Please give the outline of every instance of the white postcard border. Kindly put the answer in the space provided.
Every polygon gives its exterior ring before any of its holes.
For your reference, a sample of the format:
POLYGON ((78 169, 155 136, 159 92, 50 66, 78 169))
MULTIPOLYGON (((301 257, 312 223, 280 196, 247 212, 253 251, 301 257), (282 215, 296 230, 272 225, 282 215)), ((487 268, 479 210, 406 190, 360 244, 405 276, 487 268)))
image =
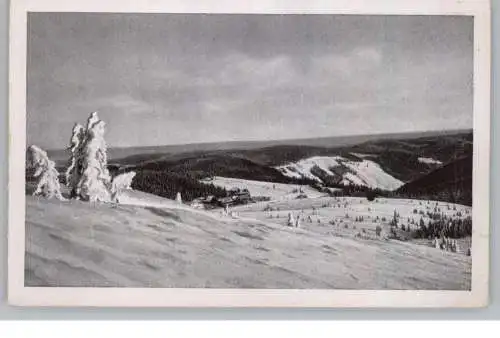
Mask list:
POLYGON ((163 0, 132 1, 108 0, 65 1, 53 0, 16 0, 11 2, 9 98, 9 175, 8 296, 9 304, 23 306, 101 306, 124 307, 409 307, 482 307, 488 305, 489 271, 490 182, 490 64, 491 42, 490 3, 485 0, 465 0, 461 1, 437 0, 404 1, 322 0, 298 0, 280 1, 258 0, 243 2, 224 0, 201 1, 163 0), (353 14, 448 15, 474 15, 474 100, 473 135, 474 141, 472 267, 472 291, 382 290, 335 290, 211 289, 114 288, 44 288, 24 286, 25 212, 24 178, 26 139, 26 70, 27 12, 103 12, 186 13, 256 13, 353 14))

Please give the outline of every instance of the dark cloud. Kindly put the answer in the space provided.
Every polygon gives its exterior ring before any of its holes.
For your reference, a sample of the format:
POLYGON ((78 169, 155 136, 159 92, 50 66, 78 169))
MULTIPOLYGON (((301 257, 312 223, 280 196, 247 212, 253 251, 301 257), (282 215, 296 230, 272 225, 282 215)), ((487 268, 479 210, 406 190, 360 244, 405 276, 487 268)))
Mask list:
POLYGON ((98 110, 108 126, 108 142, 114 146, 151 145, 245 139, 272 139, 463 128, 472 128, 472 55, 473 23, 471 17, 412 16, 266 15, 231 15, 32 13, 29 17, 28 58, 28 141, 49 148, 60 148, 66 145, 73 122, 83 122, 91 111, 98 110))

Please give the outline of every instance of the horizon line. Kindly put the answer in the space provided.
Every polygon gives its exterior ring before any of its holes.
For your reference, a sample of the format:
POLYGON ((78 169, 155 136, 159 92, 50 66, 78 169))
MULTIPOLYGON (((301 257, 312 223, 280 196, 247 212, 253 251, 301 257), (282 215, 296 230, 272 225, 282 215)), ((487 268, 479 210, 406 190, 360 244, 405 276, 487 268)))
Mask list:
MULTIPOLYGON (((179 146, 211 144, 226 143, 256 143, 275 142, 298 141, 312 140, 316 139, 341 138, 341 137, 384 136, 407 134, 437 133, 441 132, 445 133, 456 132, 473 131, 473 127, 468 128, 450 129, 444 129, 412 131, 390 132, 383 132, 367 134, 348 134, 328 136, 297 138, 270 139, 266 140, 226 140, 206 142, 180 143, 147 145, 125 146, 112 146, 108 145, 107 149, 118 149, 141 148, 160 147, 179 146)), ((62 151, 67 148, 62 148, 56 149, 47 149, 48 152, 62 151)))

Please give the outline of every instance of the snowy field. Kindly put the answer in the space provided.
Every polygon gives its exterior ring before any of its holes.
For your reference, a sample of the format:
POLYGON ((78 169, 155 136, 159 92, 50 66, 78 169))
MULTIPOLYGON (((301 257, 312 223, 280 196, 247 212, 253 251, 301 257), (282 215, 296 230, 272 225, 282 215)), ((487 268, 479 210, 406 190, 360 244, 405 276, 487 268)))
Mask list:
POLYGON ((352 161, 339 156, 328 157, 322 156, 315 156, 292 163, 277 167, 285 176, 296 178, 306 178, 321 182, 321 178, 314 172, 314 168, 320 169, 325 174, 335 177, 341 175, 340 183, 344 185, 349 185, 353 184, 362 186, 366 186, 373 189, 391 190, 395 190, 404 184, 404 183, 385 172, 378 164, 370 160, 364 159, 360 161, 352 161))
POLYGON ((320 192, 318 190, 314 189, 307 185, 286 184, 249 180, 216 176, 212 179, 207 179, 201 180, 202 183, 215 185, 229 190, 233 188, 246 189, 250 192, 251 196, 264 196, 269 197, 273 200, 284 200, 295 199, 298 195, 303 194, 307 195, 308 198, 316 198, 328 195, 320 192))
MULTIPOLYGON (((373 201, 369 201, 365 198, 351 197, 323 197, 314 199, 299 199, 285 202, 277 201, 262 202, 239 206, 231 209, 241 217, 265 220, 271 220, 286 227, 289 213, 295 218, 299 215, 301 228, 307 229, 319 233, 331 234, 344 237, 353 237, 358 234, 368 238, 376 238, 375 229, 379 225, 382 229, 382 237, 387 237, 390 230, 389 223, 393 217, 395 210, 399 215, 399 229, 403 224, 407 229, 408 225, 412 230, 416 230, 421 218, 427 226, 429 219, 427 212, 433 212, 435 208, 447 216, 464 219, 471 215, 472 207, 456 204, 433 201, 425 201, 406 199, 396 199, 378 198, 373 201)), ((461 254, 465 254, 470 245, 470 238, 459 239, 461 254)), ((431 241, 423 240, 414 240, 413 243, 431 245, 431 241)))
POLYGON ((402 217, 412 214, 412 208, 426 208, 417 201, 380 199, 375 202, 352 198, 340 199, 321 197, 313 199, 268 202, 275 211, 263 211, 269 205, 260 203, 235 208, 240 218, 225 217, 216 212, 194 210, 184 205, 145 193, 130 191, 122 202, 131 205, 120 205, 39 199, 31 196, 26 196, 26 244, 25 279, 27 286, 78 286, 248 288, 313 288, 336 289, 436 289, 465 290, 470 289, 471 258, 462 254, 442 251, 428 246, 405 242, 372 238, 355 238, 352 217, 365 214, 365 223, 356 224, 357 229, 365 228, 370 232, 375 223, 369 221, 370 217, 385 215, 389 217, 397 207, 402 217), (290 210, 296 213, 301 210, 314 216, 311 223, 305 221, 299 229, 284 226, 285 216, 290 210), (340 220, 348 212, 348 229, 327 223, 334 218, 340 220))

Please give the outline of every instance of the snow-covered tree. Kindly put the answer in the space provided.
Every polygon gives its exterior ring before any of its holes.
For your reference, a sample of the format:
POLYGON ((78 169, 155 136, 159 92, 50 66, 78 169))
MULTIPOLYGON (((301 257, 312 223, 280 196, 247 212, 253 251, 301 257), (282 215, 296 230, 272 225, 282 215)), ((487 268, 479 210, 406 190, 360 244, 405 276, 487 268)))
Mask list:
POLYGON ((100 121, 99 117, 97 112, 92 112, 88 119, 87 120, 87 126, 86 128, 88 132, 94 125, 100 121))
POLYGON ((300 215, 297 215, 295 223, 295 227, 299 228, 300 226, 300 215))
POLYGON ((35 171, 33 176, 37 179, 37 185, 33 195, 35 196, 39 195, 48 198, 56 198, 60 200, 65 200, 61 193, 60 185, 58 176, 59 176, 58 172, 55 167, 55 163, 51 161, 45 151, 35 145, 33 145, 28 148, 28 167, 33 168, 35 171))
POLYGON ((111 200, 117 203, 120 195, 123 191, 131 189, 131 187, 132 181, 136 174, 136 173, 132 171, 130 172, 124 173, 116 176, 112 179, 111 186, 111 200))
POLYGON ((88 118, 86 128, 77 123, 73 128, 69 148, 68 148, 71 153, 68 167, 65 173, 66 183, 71 192, 71 197, 88 201, 117 202, 121 192, 130 188, 132 181, 135 176, 135 172, 130 172, 119 175, 112 179, 107 167, 107 145, 104 138, 106 124, 99 117, 97 112, 93 112, 88 118))
POLYGON ((79 198, 78 183, 80 180, 83 171, 82 168, 82 147, 85 141, 86 135, 84 127, 79 124, 75 124, 72 131, 72 135, 70 141, 70 145, 68 149, 71 153, 68 167, 65 173, 65 178, 66 184, 70 189, 70 198, 79 198))
POLYGON ((97 113, 93 112, 88 120, 84 144, 82 145, 81 156, 82 173, 78 182, 76 188, 79 193, 79 197, 83 200, 109 202, 111 199, 111 177, 107 168, 107 147, 104 139, 105 123, 97 117, 97 113))
POLYGON ((177 203, 182 204, 182 200, 181 193, 179 192, 177 192, 176 197, 176 199, 175 199, 177 203))
POLYGON ((288 217, 287 225, 291 227, 295 226, 294 221, 294 219, 292 213, 290 213, 289 212, 288 217))

